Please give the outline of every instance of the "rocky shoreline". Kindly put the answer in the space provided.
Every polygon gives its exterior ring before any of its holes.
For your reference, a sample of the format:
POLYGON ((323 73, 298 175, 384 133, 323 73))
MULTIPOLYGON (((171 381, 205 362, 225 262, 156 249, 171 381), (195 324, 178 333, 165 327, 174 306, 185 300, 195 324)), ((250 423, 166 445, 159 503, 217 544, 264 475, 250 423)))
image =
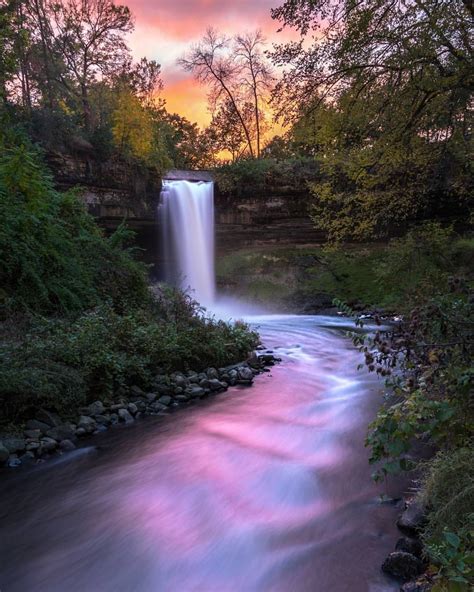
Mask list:
POLYGON ((231 387, 239 385, 251 386, 256 375, 269 371, 268 367, 280 361, 271 351, 261 347, 247 361, 222 368, 208 368, 202 372, 190 371, 156 375, 152 383, 152 390, 146 392, 136 385, 119 388, 110 399, 98 400, 78 410, 78 417, 73 421, 64 421, 52 409, 39 409, 32 418, 26 421, 22 436, 16 433, 0 437, 0 467, 13 468, 41 463, 56 455, 66 453, 75 449, 81 440, 98 434, 116 425, 127 425, 147 416, 160 416, 169 414, 173 410, 197 401, 226 391, 231 387))
POLYGON ((401 582, 400 592, 429 592, 433 584, 432 580, 427 572, 428 564, 423 553, 423 545, 420 537, 422 530, 426 523, 426 510, 420 502, 415 498, 406 501, 404 510, 399 517, 396 524, 403 536, 399 538, 395 546, 395 550, 388 555, 382 565, 383 572, 401 582))

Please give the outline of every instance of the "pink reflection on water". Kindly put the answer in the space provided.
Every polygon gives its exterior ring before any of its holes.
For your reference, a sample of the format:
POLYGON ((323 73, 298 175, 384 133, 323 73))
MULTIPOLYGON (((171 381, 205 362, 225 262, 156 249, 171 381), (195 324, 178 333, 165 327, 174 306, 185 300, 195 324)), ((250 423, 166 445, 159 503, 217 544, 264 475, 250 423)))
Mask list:
POLYGON ((9 592, 189 592, 383 592, 397 589, 380 573, 379 564, 394 545, 396 508, 374 504, 378 489, 370 482, 370 470, 363 444, 366 427, 379 401, 366 376, 356 374, 357 354, 333 329, 320 328, 312 318, 285 317, 260 323, 268 346, 278 347, 284 362, 256 380, 255 387, 233 389, 208 402, 163 419, 151 420, 122 431, 110 432, 103 437, 103 452, 29 476, 26 487, 14 481, 7 503, 0 495, 0 506, 10 510, 4 524, 5 535, 0 542, 0 555, 5 559, 0 569, 0 584, 9 592), (15 519, 15 508, 22 503, 21 520, 15 519))

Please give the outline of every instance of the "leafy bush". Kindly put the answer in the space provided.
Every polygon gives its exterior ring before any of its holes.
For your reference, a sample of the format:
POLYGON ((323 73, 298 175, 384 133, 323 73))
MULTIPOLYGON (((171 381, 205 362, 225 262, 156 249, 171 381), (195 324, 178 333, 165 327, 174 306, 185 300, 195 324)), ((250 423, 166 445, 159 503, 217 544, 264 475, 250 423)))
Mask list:
POLYGON ((466 445, 471 435, 474 422, 473 409, 469 396, 474 384, 474 373, 470 364, 473 352, 472 327, 474 320, 474 304, 469 290, 461 285, 450 283, 451 293, 430 299, 413 309, 409 317, 394 329, 387 332, 377 332, 373 338, 355 337, 365 356, 365 363, 369 369, 384 377, 392 393, 389 404, 381 409, 372 425, 367 441, 372 450, 371 463, 383 461, 382 467, 376 472, 377 477, 398 472, 412 467, 405 457, 415 439, 425 440, 428 436, 435 445, 453 448, 466 445))
POLYGON ((237 196, 252 194, 257 190, 262 190, 267 186, 305 190, 308 182, 318 177, 319 173, 319 164, 312 158, 299 157, 281 160, 273 159, 245 159, 239 160, 234 163, 223 166, 216 170, 215 176, 219 189, 222 193, 237 196))
POLYGON ((134 260, 121 244, 126 237, 126 230, 120 229, 117 235, 107 239, 87 213, 74 192, 62 194, 54 190, 51 178, 42 164, 38 153, 26 142, 9 142, 7 137, 0 141, 0 216, 2 220, 0 231, 0 309, 4 313, 18 309, 47 313, 65 313, 83 310, 109 299, 119 309, 123 310, 140 304, 147 296, 146 269, 134 260))
POLYGON ((458 584, 458 590, 467 590, 467 584, 474 583, 474 454, 472 446, 452 451, 441 453, 428 463, 423 482, 422 498, 425 505, 429 508, 428 523, 424 530, 423 537, 427 552, 431 560, 438 568, 436 589, 440 592, 444 590, 455 590, 454 584, 458 584))
POLYGON ((78 406, 99 395, 109 397, 121 385, 139 384, 144 388, 150 387, 155 374, 180 369, 201 370, 211 365, 221 366, 242 360, 257 344, 257 336, 243 323, 232 324, 206 317, 190 297, 176 290, 162 287, 151 305, 122 315, 107 303, 83 314, 74 319, 34 319, 27 330, 18 335, 7 334, 6 326, 0 345, 0 398, 5 418, 21 417, 31 409, 43 406, 54 407, 60 412, 74 411, 78 406))

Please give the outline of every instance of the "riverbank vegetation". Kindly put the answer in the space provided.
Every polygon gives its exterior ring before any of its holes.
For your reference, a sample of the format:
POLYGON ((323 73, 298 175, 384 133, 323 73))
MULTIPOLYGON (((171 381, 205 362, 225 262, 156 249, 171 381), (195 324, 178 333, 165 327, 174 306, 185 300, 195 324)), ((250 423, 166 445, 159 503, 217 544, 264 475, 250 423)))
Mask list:
POLYGON ((0 142, 0 210, 2 221, 0 232, 0 381, 1 421, 19 424, 39 408, 46 407, 66 415, 102 395, 112 399, 120 387, 135 384, 146 390, 156 374, 178 370, 200 370, 212 365, 221 366, 242 360, 256 344, 257 336, 242 323, 229 324, 209 318, 189 295, 164 287, 149 288, 146 267, 135 259, 133 251, 126 246, 131 234, 122 226, 110 236, 105 235, 86 211, 75 192, 61 193, 55 190, 40 154, 21 130, 6 127, 0 142))

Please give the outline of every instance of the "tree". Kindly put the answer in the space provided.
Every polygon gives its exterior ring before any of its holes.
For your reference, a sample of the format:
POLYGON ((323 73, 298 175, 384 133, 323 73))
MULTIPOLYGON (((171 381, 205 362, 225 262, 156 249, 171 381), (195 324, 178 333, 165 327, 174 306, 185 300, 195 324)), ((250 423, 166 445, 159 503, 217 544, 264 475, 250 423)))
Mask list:
POLYGON ((0 5, 0 100, 6 102, 8 95, 7 86, 18 69, 18 56, 15 50, 15 36, 17 31, 16 24, 16 2, 10 1, 3 1, 0 5))
POLYGON ((116 107, 112 115, 112 131, 115 144, 119 151, 123 156, 135 158, 149 166, 155 167, 161 172, 172 164, 167 153, 160 114, 155 110, 145 106, 140 102, 139 98, 125 87, 118 95, 116 107))
POLYGON ((300 41, 276 47, 272 60, 285 70, 273 96, 280 117, 293 125, 293 138, 303 138, 321 161, 325 179, 313 187, 315 199, 314 219, 319 226, 330 232, 333 238, 366 238, 396 231, 414 219, 428 215, 445 215, 465 207, 472 188, 469 154, 472 143, 472 101, 473 77, 472 20, 464 2, 443 0, 368 0, 336 2, 332 0, 292 1, 273 11, 273 17, 282 21, 284 26, 294 26, 301 34, 300 41))
POLYGON ((90 131, 92 124, 89 97, 90 86, 102 77, 108 77, 119 71, 127 60, 129 50, 123 37, 133 29, 132 18, 128 7, 114 4, 113 0, 65 0, 59 3, 52 0, 43 0, 46 4, 47 13, 51 21, 51 54, 61 56, 62 68, 56 72, 59 81, 69 93, 80 101, 85 128, 90 131))
MULTIPOLYGON (((239 117, 230 101, 227 101, 222 103, 217 111, 213 114, 211 122, 208 128, 208 134, 214 138, 214 151, 218 153, 224 151, 230 154, 232 162, 234 162, 244 155, 247 147, 247 140, 242 128, 239 117)), ((241 115, 246 123, 249 135, 253 143, 255 136, 253 122, 254 111, 253 104, 248 102, 241 107, 241 115)))
POLYGON ((254 32, 238 35, 234 38, 234 54, 240 66, 240 73, 241 83, 247 91, 247 95, 252 98, 254 115, 256 142, 256 154, 259 159, 261 150, 261 139, 264 121, 264 113, 262 109, 268 102, 268 94, 271 89, 273 78, 270 68, 264 55, 262 50, 265 45, 265 39, 260 29, 254 32))
MULTIPOLYGON (((265 41, 260 31, 242 35, 238 35, 231 39, 221 35, 210 27, 199 43, 193 46, 188 54, 178 61, 185 69, 193 73, 199 82, 209 87, 209 101, 211 109, 218 119, 221 127, 222 118, 227 114, 231 120, 238 121, 246 142, 245 152, 251 157, 260 156, 262 134, 264 130, 264 109, 267 103, 267 97, 272 81, 270 69, 263 52, 265 41), (249 117, 248 105, 252 105, 252 116, 249 117)), ((229 121, 229 126, 233 127, 233 121, 229 121)))

